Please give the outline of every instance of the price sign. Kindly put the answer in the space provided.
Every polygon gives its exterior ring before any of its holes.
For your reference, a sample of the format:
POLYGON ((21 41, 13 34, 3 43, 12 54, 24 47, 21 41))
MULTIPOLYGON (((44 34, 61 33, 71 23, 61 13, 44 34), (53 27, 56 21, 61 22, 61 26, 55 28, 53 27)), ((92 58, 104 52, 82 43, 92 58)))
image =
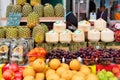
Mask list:
POLYGON ((19 26, 22 14, 20 13, 10 13, 8 17, 7 24, 7 26, 19 26))

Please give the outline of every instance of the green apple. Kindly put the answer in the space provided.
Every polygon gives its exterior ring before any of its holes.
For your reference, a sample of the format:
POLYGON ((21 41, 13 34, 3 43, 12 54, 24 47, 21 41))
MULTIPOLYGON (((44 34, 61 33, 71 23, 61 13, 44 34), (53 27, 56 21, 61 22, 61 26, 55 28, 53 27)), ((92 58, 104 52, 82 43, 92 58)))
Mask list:
POLYGON ((116 77, 110 77, 109 80, 118 80, 118 78, 116 77))
POLYGON ((114 74, 112 72, 108 71, 107 73, 106 71, 106 75, 109 79, 109 77, 114 77, 114 74))

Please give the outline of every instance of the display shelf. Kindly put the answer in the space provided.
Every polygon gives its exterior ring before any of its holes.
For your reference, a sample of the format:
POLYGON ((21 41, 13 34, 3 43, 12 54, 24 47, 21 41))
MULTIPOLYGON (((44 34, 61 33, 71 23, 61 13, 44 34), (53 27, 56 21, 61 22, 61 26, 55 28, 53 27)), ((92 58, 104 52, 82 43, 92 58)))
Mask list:
MULTIPOLYGON (((54 22, 59 20, 63 20, 65 18, 61 17, 42 17, 38 20, 41 22, 54 22)), ((27 22, 27 18, 26 17, 22 17, 21 22, 27 22)), ((6 18, 1 18, 0 20, 5 21, 8 19, 6 18)))

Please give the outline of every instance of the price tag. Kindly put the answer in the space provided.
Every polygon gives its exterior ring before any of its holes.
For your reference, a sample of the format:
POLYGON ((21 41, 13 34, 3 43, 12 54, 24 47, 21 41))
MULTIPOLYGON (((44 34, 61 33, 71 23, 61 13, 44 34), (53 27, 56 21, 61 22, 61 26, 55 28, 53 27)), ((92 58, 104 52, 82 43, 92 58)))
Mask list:
POLYGON ((7 22, 7 26, 19 26, 20 24, 20 22, 22 15, 21 13, 13 13, 13 12, 9 14, 7 22))
POLYGON ((80 62, 82 62, 82 58, 81 57, 77 57, 77 60, 80 62))
POLYGON ((62 61, 62 63, 65 63, 65 58, 63 56, 62 61))

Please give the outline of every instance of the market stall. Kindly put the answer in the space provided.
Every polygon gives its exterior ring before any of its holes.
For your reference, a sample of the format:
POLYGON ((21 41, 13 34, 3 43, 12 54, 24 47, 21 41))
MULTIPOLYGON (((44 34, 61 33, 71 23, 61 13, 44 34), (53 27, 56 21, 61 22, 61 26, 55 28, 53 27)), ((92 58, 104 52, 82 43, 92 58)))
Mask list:
POLYGON ((115 21, 120 19, 118 15, 115 16, 115 11, 119 12, 119 0, 108 0, 106 3, 106 0, 71 0, 69 1, 63 0, 13 0, 11 2, 1 1, 0 5, 3 5, 0 8, 0 13, 2 13, 0 20, 2 24, 0 27, 0 80, 119 80, 120 78, 120 23, 115 21), (116 4, 117 2, 117 10, 111 11, 111 5, 116 4), (110 24, 114 19, 115 23, 110 24), (114 17, 113 15, 114 12, 114 17))

